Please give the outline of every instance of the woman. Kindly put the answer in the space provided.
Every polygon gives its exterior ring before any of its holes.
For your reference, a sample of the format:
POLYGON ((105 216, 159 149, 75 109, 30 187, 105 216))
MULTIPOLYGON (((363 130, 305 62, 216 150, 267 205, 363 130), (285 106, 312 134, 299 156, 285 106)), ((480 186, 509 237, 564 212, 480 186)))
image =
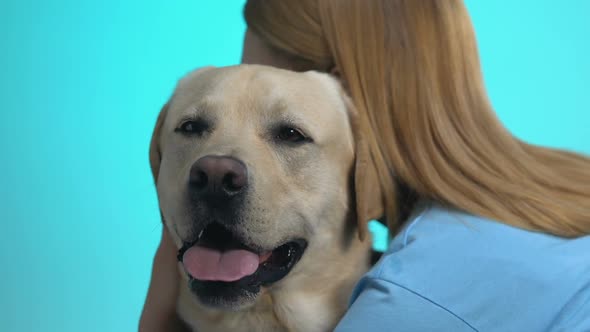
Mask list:
MULTIPOLYGON (((422 331, 590 331, 590 159, 576 154, 529 145, 513 137, 500 123, 494 114, 484 88, 474 33, 462 0, 301 0, 297 1, 249 0, 244 10, 248 28, 244 47, 243 62, 264 64, 295 70, 315 70, 331 72, 341 79, 360 113, 360 124, 368 137, 372 157, 380 179, 384 214, 393 238, 389 249, 378 263, 357 285, 348 311, 336 331, 380 330, 422 331)), ((174 320, 175 250, 164 232, 154 263, 155 268, 141 323, 145 331, 158 331, 157 326, 174 320)))

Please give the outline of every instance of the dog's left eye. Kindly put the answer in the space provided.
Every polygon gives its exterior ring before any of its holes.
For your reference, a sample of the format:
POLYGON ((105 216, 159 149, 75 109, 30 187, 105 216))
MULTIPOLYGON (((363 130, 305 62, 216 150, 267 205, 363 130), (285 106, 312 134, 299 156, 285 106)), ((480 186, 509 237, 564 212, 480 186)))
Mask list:
POLYGON ((310 138, 309 138, 303 134, 300 130, 292 127, 285 126, 280 128, 279 127, 276 137, 280 140, 285 142, 294 143, 302 143, 310 141, 310 138))
POLYGON ((209 128, 209 124, 205 121, 201 119, 197 119, 199 120, 189 120, 182 123, 175 131, 178 132, 188 135, 195 135, 200 136, 204 134, 209 128))

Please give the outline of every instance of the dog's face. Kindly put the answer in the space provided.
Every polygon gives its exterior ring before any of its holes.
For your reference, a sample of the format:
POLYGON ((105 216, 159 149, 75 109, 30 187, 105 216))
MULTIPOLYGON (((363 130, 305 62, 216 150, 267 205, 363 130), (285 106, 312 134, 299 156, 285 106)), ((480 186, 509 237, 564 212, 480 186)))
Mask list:
POLYGON ((329 264, 329 256, 346 249, 347 243, 356 240, 352 196, 352 175, 355 156, 353 137, 346 104, 336 81, 326 75, 311 72, 297 73, 261 66, 237 66, 222 68, 205 68, 192 73, 179 82, 177 89, 160 116, 152 144, 152 160, 162 215, 179 248, 179 256, 190 288, 203 305, 234 310, 253 304, 261 292, 276 285, 288 282, 293 275, 319 272, 323 267, 317 261, 329 264))

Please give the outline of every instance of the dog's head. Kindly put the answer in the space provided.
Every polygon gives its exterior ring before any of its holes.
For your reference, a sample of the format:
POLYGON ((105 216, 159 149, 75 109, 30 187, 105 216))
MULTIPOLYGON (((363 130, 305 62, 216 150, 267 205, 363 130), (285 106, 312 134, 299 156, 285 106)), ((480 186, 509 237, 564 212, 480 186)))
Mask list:
POLYGON ((150 151, 150 160, 156 184, 163 219, 179 248, 179 259, 183 264, 188 285, 203 305, 235 309, 254 303, 261 291, 286 282, 296 274, 312 275, 330 267, 331 257, 347 250, 358 238, 354 232, 366 233, 366 222, 382 213, 380 194, 374 171, 362 146, 355 148, 351 108, 337 81, 327 75, 313 72, 298 73, 262 66, 242 66, 221 68, 207 67, 191 73, 180 81, 172 97, 160 113, 153 136, 150 151), (363 187, 363 194, 355 193, 355 188, 363 187))

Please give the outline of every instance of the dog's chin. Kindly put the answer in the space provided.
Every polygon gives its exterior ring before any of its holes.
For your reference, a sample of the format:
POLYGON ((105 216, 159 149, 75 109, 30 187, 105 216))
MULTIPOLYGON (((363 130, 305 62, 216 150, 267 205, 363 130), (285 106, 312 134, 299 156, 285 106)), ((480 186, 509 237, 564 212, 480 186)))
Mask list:
POLYGON ((298 262, 306 250, 307 243, 305 239, 296 238, 282 243, 273 249, 265 250, 247 245, 231 232, 219 224, 213 222, 203 230, 197 240, 185 243, 179 251, 178 258, 184 264, 185 252, 195 247, 207 248, 204 250, 211 250, 221 253, 234 249, 244 250, 259 256, 259 263, 255 271, 236 280, 215 280, 215 278, 200 279, 193 276, 187 271, 189 288, 202 305, 213 308, 232 311, 243 309, 254 304, 264 289, 269 287, 287 277, 289 273, 298 262))
POLYGON ((262 290, 261 286, 253 285, 240 285, 233 283, 213 281, 202 281, 189 277, 189 288, 201 304, 210 308, 229 311, 238 311, 254 305, 262 290))

